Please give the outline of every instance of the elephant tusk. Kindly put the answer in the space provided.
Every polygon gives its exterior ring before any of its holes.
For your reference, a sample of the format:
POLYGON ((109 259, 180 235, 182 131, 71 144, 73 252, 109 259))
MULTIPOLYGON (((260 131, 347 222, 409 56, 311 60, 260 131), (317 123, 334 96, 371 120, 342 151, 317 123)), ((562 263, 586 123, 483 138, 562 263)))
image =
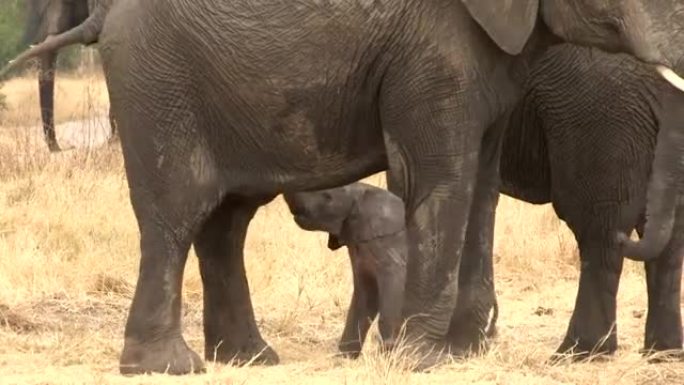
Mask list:
POLYGON ((683 79, 668 67, 661 65, 656 65, 656 69, 663 78, 673 86, 679 90, 684 92, 684 79, 683 79))

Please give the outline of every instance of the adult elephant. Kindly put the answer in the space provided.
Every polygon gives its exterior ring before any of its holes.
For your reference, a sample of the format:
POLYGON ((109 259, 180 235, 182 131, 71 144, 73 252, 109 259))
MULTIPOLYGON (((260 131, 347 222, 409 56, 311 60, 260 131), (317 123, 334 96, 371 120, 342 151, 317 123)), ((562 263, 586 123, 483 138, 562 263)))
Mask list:
MULTIPOLYGON (((390 190, 405 200, 409 246, 404 311, 409 339, 420 339, 421 346, 456 351, 479 345, 494 302, 491 255, 492 231, 479 231, 493 221, 498 188, 496 181, 500 133, 485 130, 514 102, 529 61, 559 38, 632 53, 647 62, 669 65, 682 55, 684 36, 676 35, 684 18, 680 1, 512 0, 502 4, 494 0, 296 1, 92 0, 89 18, 23 54, 15 63, 73 44, 98 42, 114 115, 120 135, 131 199, 141 233, 141 269, 126 328, 120 370, 125 373, 156 371, 183 373, 202 369, 201 359, 185 345, 180 326, 182 273, 189 247, 194 242, 204 286, 205 355, 220 362, 258 357, 256 362, 277 363, 277 354, 263 341, 255 322, 242 260, 247 225, 259 206, 277 194, 336 187, 388 168, 390 190)), ((60 0, 70 7, 79 1, 60 0)))
MULTIPOLYGON (((534 63, 521 97, 507 121, 500 164, 503 194, 535 204, 552 203, 557 215, 565 221, 574 234, 579 246, 581 262, 580 282, 575 307, 566 336, 558 351, 586 353, 612 353, 617 349, 616 296, 623 262, 621 245, 614 239, 617 232, 644 231, 647 189, 658 133, 678 132, 684 121, 684 97, 658 76, 653 69, 627 55, 605 53, 595 49, 562 44, 551 48, 534 63)), ((684 254, 684 218, 678 218, 677 227, 658 258, 647 263, 648 310, 643 351, 682 350, 682 325, 680 305, 682 266, 684 254)))
MULTIPOLYGON (((71 3, 63 1, 45 0, 29 0, 27 4, 28 14, 27 26, 24 36, 24 42, 30 44, 37 44, 43 41, 49 36, 53 36, 70 28, 86 19, 89 14, 88 1, 76 1, 71 3)), ((57 51, 46 51, 41 56, 40 65, 38 75, 39 97, 41 108, 41 120, 44 139, 50 152, 57 152, 61 150, 56 138, 54 118, 54 91, 57 51)), ((115 139, 117 135, 115 121, 110 111, 109 119, 111 128, 110 138, 115 139)))

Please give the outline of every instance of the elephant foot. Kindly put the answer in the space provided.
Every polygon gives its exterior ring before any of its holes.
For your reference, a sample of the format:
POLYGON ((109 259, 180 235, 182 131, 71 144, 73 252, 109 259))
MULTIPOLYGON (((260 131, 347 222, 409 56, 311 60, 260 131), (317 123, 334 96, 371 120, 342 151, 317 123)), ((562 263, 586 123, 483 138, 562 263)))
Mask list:
POLYGON ((357 359, 360 355, 362 349, 362 345, 360 341, 356 340, 350 341, 340 341, 338 345, 338 349, 341 356, 350 359, 357 359))
POLYGON ((617 348, 617 336, 611 335, 606 339, 593 342, 577 338, 566 337, 561 345, 550 358, 551 363, 558 363, 569 360, 573 362, 598 361, 606 360, 616 352, 617 348))
MULTIPOLYGON (((443 338, 426 338, 423 333, 416 330, 407 331, 406 337, 402 338, 399 349, 397 346, 391 347, 395 353, 398 350, 403 357, 400 361, 407 363, 407 369, 416 372, 428 372, 442 365, 452 363, 454 356, 449 346, 443 338)), ((390 352, 381 347, 381 352, 390 352)))
POLYGON ((412 368, 414 372, 429 372, 438 367, 452 362, 454 358, 458 358, 459 354, 450 350, 443 342, 433 342, 431 343, 424 343, 416 349, 412 349, 413 351, 411 360, 413 364, 412 368))
POLYGON ((59 145, 56 142, 52 143, 52 142, 48 144, 48 148, 51 153, 55 153, 63 151, 62 150, 59 145))
POLYGON ((479 283, 460 287, 458 303, 453 315, 446 338, 452 355, 460 357, 478 355, 488 351, 491 339, 495 337, 499 310, 493 286, 479 283))
POLYGON ((681 313, 679 311, 669 312, 665 312, 661 309, 655 309, 648 318, 644 341, 644 347, 640 351, 641 354, 648 358, 648 361, 654 363, 663 362, 680 361, 684 358, 683 351, 683 334, 681 313), (659 315, 658 310, 661 310, 659 315))
POLYGON ((392 354, 395 350, 396 345, 397 347, 397 342, 395 338, 388 338, 384 339, 381 337, 378 338, 378 343, 380 351, 380 353, 385 354, 392 354))
POLYGON ((212 361, 239 366, 252 365, 260 365, 269 366, 279 364, 280 360, 279 356, 276 351, 263 341, 239 348, 232 348, 221 343, 216 344, 216 348, 212 349, 207 346, 205 350, 205 360, 212 361))
POLYGON ((201 373, 205 371, 204 365, 199 355, 189 348, 181 336, 174 338, 160 340, 146 343, 137 341, 131 338, 125 340, 124 348, 120 360, 120 373, 124 375, 129 375, 153 373, 164 373, 178 375, 193 373, 201 373))
POLYGON ((457 334, 449 335, 450 353, 453 357, 466 358, 481 355, 487 352, 490 347, 490 341, 483 332, 478 329, 473 329, 468 332, 459 333, 457 334))
POLYGON ((684 350, 671 350, 661 351, 647 350, 643 349, 639 352, 647 358, 647 362, 653 364, 667 363, 680 362, 684 362, 684 350))
POLYGON ((645 358, 646 356, 648 362, 656 364, 658 363, 679 362, 684 361, 684 350, 682 349, 682 345, 679 341, 679 339, 675 339, 675 341, 660 343, 653 343, 650 348, 644 348, 639 351, 645 358))
MULTIPOLYGON (((351 359, 356 359, 360 356, 362 349, 363 345, 361 341, 357 340, 353 340, 349 341, 340 341, 338 345, 339 355, 346 358, 351 359)), ((396 342, 394 338, 384 339, 382 337, 378 336, 377 340, 379 348, 379 354, 388 355, 393 353, 395 348, 396 342)))

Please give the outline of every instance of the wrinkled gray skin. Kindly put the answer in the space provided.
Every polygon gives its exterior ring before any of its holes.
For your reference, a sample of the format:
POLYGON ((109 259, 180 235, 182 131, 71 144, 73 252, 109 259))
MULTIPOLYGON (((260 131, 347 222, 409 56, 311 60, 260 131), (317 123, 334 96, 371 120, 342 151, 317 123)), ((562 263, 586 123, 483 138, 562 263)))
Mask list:
MULTIPOLYGON (((244 270, 243 249, 247 227, 257 208, 278 194, 335 187, 387 169, 389 189, 405 201, 409 252, 403 313, 410 342, 430 353, 422 364, 433 364, 443 348, 455 354, 479 349, 495 299, 491 256, 493 220, 498 193, 496 181, 501 133, 487 129, 514 103, 530 60, 559 38, 608 50, 629 52, 646 61, 671 66, 683 55, 684 36, 674 33, 682 30, 684 4, 677 0, 509 0, 504 8, 499 0, 290 1, 93 0, 88 20, 24 53, 14 64, 69 44, 98 42, 114 116, 120 136, 132 204, 141 232, 141 270, 127 323, 120 369, 124 373, 158 372, 185 373, 203 369, 201 358, 189 349, 181 334, 181 283, 189 246, 195 244, 204 286, 205 357, 219 361, 275 363, 279 358, 261 337, 255 321, 244 270)), ((51 0, 73 5, 80 0, 51 0)))
MULTIPOLYGON (((653 70, 627 55, 611 55, 597 50, 563 44, 551 48, 533 66, 523 90, 523 96, 511 114, 504 139, 501 162, 502 193, 535 204, 552 203, 557 215, 566 222, 578 241, 582 265, 576 304, 566 336, 558 351, 579 353, 575 358, 583 358, 588 352, 613 353, 617 348, 616 298, 623 261, 621 247, 615 240, 616 231, 627 233, 635 229, 643 235, 647 188, 658 133, 679 130, 684 121, 684 96, 661 79, 653 70)), ((645 265, 648 290, 648 312, 643 351, 682 350, 682 328, 680 296, 684 242, 684 219, 680 214, 668 245, 658 257, 645 265)))
POLYGON ((285 195, 285 199, 298 225, 304 230, 328 232, 329 236, 328 247, 332 250, 347 246, 352 268, 354 290, 339 348, 343 354, 355 358, 360 353, 371 322, 378 315, 378 323, 383 345, 388 351, 392 348, 400 330, 405 280, 407 252, 404 203, 400 198, 383 189, 362 183, 356 183, 347 186, 319 191, 294 193, 285 195))

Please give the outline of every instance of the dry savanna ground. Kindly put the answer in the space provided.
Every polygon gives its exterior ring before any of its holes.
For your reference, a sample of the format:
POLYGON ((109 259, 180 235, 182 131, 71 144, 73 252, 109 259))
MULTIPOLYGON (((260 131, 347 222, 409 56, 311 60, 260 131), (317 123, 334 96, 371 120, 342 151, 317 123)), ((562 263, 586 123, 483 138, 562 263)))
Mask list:
MULTIPOLYGON (((350 269, 345 251, 329 252, 324 234, 298 230, 280 199, 260 210, 249 231, 246 258, 255 311, 264 336, 280 354, 282 362, 279 366, 238 368, 210 363, 206 374, 182 377, 157 375, 126 378, 118 374, 118 355, 122 346, 123 327, 137 274, 139 253, 137 227, 131 210, 118 144, 48 154, 35 126, 39 121, 35 76, 8 81, 1 90, 7 95, 8 108, 0 114, 0 384, 377 384, 433 384, 456 383, 491 384, 672 384, 684 382, 684 364, 648 364, 640 357, 646 300, 642 266, 627 262, 619 295, 619 353, 607 362, 549 365, 546 360, 559 343, 567 325, 574 302, 578 272, 577 251, 573 237, 548 206, 532 206, 503 197, 499 208, 495 242, 496 282, 500 304, 499 335, 490 351, 483 356, 442 366, 427 374, 410 371, 411 358, 400 352, 388 359, 374 354, 372 345, 360 360, 350 361, 335 357, 337 339, 341 331, 351 291, 350 269)), ((69 76, 60 73, 57 85, 57 121, 62 122, 78 119, 94 120, 107 111, 107 97, 102 79, 99 75, 69 76)), ((201 314, 202 293, 195 255, 189 255, 184 284, 184 334, 195 351, 202 352, 201 314)), ((367 179, 382 185, 382 174, 367 179)))

